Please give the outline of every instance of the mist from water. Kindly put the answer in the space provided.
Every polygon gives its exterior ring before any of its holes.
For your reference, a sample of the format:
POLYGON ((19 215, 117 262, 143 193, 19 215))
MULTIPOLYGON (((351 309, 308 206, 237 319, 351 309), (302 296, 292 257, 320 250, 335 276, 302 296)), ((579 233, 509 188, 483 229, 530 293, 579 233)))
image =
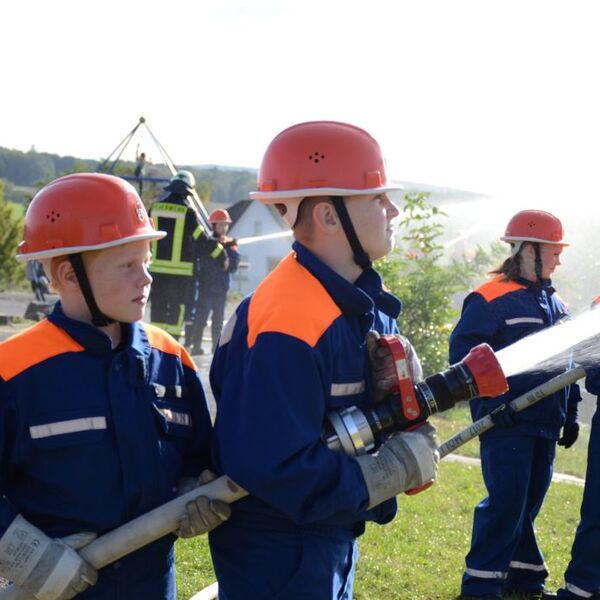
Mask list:
POLYGON ((585 368, 595 364, 600 365, 600 310, 590 310, 571 320, 563 322, 526 337, 507 347, 497 352, 496 356, 506 377, 526 371, 551 371, 558 370, 571 366, 575 363, 585 368))
MULTIPOLYGON (((552 276, 553 285, 572 312, 582 312, 577 317, 527 337, 498 352, 497 356, 506 376, 526 372, 558 372, 575 363, 587 368, 593 365, 600 365, 600 309, 589 310, 590 303, 600 292, 600 238, 597 233, 600 222, 600 204, 593 191, 549 195, 531 190, 527 193, 504 194, 500 197, 458 198, 436 201, 435 195, 430 199, 448 215, 438 220, 445 228, 441 242, 448 256, 457 259, 473 257, 478 245, 486 250, 503 235, 507 222, 517 211, 528 209, 546 210, 561 219, 565 232, 565 240, 571 244, 562 251, 561 264, 552 276)), ((468 289, 455 297, 458 311, 468 289)), ((474 287, 485 281, 483 277, 473 283, 474 287)), ((506 244, 506 258, 510 247, 506 244)))

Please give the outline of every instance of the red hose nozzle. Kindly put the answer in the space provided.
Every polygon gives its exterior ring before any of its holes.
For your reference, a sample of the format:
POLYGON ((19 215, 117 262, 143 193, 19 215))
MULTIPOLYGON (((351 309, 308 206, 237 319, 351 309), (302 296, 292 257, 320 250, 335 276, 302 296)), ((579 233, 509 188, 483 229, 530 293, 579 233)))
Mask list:
POLYGON ((486 342, 474 347, 462 361, 472 374, 480 396, 495 397, 507 391, 509 386, 502 369, 492 348, 486 342))

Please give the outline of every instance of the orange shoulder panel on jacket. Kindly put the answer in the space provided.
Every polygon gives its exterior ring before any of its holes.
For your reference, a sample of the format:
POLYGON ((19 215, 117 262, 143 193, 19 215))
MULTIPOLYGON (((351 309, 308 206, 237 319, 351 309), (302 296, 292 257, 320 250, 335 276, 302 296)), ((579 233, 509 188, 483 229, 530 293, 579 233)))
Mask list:
POLYGON ((474 290, 478 293, 483 296, 485 300, 489 302, 508 293, 521 289, 525 289, 526 286, 514 281, 508 281, 504 279, 504 275, 500 273, 474 290))
POLYGON ((181 359, 182 363, 197 372, 197 367, 192 359, 186 349, 167 333, 158 327, 147 323, 142 323, 148 339, 150 346, 165 353, 177 356, 181 359))
POLYGON ((340 309, 335 303, 321 283, 304 267, 296 261, 295 253, 291 253, 264 279, 251 298, 248 313, 248 347, 252 347, 260 333, 273 332, 285 334, 301 340, 314 347, 324 332, 341 313, 340 309))
POLYGON ((61 328, 44 319, 31 327, 5 340, 0 346, 0 377, 7 381, 29 368, 61 354, 71 352, 79 352, 85 349, 61 328))

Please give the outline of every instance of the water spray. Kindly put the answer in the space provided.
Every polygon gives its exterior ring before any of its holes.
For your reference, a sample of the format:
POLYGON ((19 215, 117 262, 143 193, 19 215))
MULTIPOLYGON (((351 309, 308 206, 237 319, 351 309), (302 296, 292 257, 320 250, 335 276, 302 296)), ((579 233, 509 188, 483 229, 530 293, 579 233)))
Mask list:
POLYGON ((241 246, 264 241, 292 236, 292 230, 287 230, 289 231, 284 231, 261 235, 259 236, 255 236, 240 238, 237 239, 238 246, 241 246))

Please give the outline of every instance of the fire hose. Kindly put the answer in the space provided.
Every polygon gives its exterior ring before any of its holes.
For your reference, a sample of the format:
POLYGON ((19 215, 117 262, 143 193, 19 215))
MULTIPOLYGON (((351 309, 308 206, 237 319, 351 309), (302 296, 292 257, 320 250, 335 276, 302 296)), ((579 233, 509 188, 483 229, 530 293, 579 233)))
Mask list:
MULTIPOLYGON (((231 503, 249 494, 225 475, 215 480, 198 487, 144 514, 101 536, 79 551, 80 556, 95 568, 100 569, 176 530, 187 503, 201 495, 231 503)), ((474 357, 480 356, 476 362, 487 362, 488 366, 484 368, 473 363, 473 354, 441 374, 436 374, 425 380, 424 385, 415 384, 415 395, 422 404, 420 417, 421 421, 441 407, 445 410, 461 400, 468 399, 481 395, 469 366, 480 376, 487 373, 496 389, 504 389, 502 370, 496 362, 500 375, 493 368, 494 356, 489 346, 485 345, 487 350, 476 350, 474 357), (428 395, 432 388, 442 393, 442 400, 428 395), (465 393, 471 397, 458 397, 465 393), (443 386, 440 377, 447 382, 443 386)), ((517 412, 583 377, 585 372, 581 366, 564 372, 512 401, 510 406, 517 412)), ((444 457, 463 444, 494 426, 489 415, 474 423, 440 446, 440 457, 444 457)), ((36 600, 26 591, 14 585, 0 591, 0 600, 36 600)), ((340 448, 349 441, 336 439, 332 423, 323 437, 331 448, 340 448)), ((339 431, 342 437, 357 417, 358 413, 354 412, 351 419, 347 417, 339 431)), ((487 393, 491 389, 485 381, 478 382, 487 393)), ((383 413, 395 412, 388 405, 383 413)), ((359 448, 365 445, 357 442, 359 448)), ((385 431, 385 426, 378 431, 385 431)))

